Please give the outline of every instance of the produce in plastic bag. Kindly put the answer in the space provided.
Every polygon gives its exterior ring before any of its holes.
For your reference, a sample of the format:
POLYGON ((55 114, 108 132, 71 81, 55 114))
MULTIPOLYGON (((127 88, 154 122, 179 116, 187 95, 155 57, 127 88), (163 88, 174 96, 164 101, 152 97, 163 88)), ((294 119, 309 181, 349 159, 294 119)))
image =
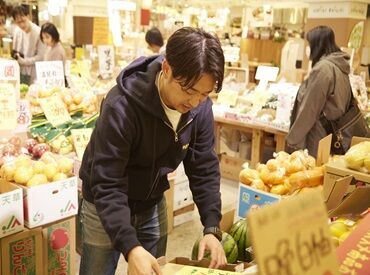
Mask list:
POLYGON ((321 185, 323 184, 324 172, 322 168, 321 167, 317 167, 316 169, 310 170, 301 171, 293 174, 289 176, 290 193, 294 192, 295 190, 300 189, 304 187, 312 187, 316 186, 321 185))
POLYGON ((257 179, 261 179, 260 178, 258 171, 248 168, 246 168, 241 171, 239 175, 240 182, 242 182, 244 184, 249 185, 251 184, 253 180, 257 179))
POLYGON ((253 188, 267 192, 269 192, 269 189, 268 188, 261 179, 256 179, 254 180, 253 180, 250 186, 253 188))
POLYGON ((364 161, 367 156, 370 155, 370 143, 369 141, 365 141, 355 145, 351 147, 345 155, 344 157, 347 167, 352 168, 350 169, 360 170, 362 169, 364 165, 364 161))

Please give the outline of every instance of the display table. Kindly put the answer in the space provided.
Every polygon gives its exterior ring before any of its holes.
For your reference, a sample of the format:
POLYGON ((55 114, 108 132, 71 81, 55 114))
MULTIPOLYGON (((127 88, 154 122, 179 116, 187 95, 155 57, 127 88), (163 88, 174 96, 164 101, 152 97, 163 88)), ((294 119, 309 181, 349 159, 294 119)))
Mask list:
POLYGON ((274 134, 274 139, 276 143, 276 152, 284 151, 285 147, 285 138, 287 133, 265 126, 248 123, 236 120, 227 119, 219 117, 215 117, 214 121, 215 125, 215 149, 217 154, 221 154, 220 149, 221 127, 226 127, 231 129, 238 130, 244 133, 252 133, 252 139, 251 158, 250 163, 251 167, 255 167, 257 163, 261 162, 261 157, 263 150, 263 138, 266 133, 274 134))

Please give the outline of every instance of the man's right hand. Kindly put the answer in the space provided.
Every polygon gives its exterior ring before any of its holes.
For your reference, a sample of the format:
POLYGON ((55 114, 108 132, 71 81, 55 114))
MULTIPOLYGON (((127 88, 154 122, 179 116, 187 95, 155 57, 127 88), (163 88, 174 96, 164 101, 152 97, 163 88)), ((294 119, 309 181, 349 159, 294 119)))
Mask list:
POLYGON ((136 246, 138 247, 135 247, 129 252, 128 257, 128 275, 150 275, 154 274, 158 275, 162 275, 162 273, 160 269, 160 267, 155 257, 154 257, 146 250, 141 246, 136 246))

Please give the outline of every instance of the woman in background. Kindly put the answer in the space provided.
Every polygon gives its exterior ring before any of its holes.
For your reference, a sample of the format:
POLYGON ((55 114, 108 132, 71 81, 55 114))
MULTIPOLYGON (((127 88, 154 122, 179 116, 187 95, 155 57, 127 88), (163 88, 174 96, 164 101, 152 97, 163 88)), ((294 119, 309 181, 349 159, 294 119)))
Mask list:
POLYGON ((346 53, 342 52, 335 42, 335 36, 333 31, 330 27, 324 26, 319 26, 310 30, 306 35, 310 48, 310 60, 312 60, 312 70, 308 78, 301 85, 298 92, 292 112, 290 128, 287 138, 287 151, 292 151, 307 148, 311 156, 317 156, 318 142, 329 133, 320 122, 320 118, 324 113, 328 120, 334 121, 344 115, 352 99, 349 77, 350 69, 349 61, 350 57, 346 53))
POLYGON ((40 33, 40 38, 43 43, 48 47, 45 54, 44 59, 44 61, 59 61, 57 60, 63 61, 63 64, 65 64, 66 56, 65 51, 63 47, 60 42, 60 36, 58 31, 54 24, 50 23, 47 22, 42 25, 40 33))
POLYGON ((154 27, 152 28, 146 32, 145 39, 148 45, 148 47, 154 54, 158 54, 163 53, 165 49, 164 47, 164 43, 162 35, 158 28, 154 27))

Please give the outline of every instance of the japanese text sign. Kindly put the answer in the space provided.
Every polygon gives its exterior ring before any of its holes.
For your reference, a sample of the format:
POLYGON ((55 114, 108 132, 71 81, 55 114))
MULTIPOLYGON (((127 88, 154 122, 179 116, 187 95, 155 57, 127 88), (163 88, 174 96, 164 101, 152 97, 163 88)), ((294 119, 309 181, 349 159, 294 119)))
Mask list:
POLYGON ((46 117, 50 123, 54 126, 57 126, 62 124, 70 120, 71 120, 71 118, 65 105, 59 96, 50 96, 52 97, 44 98, 40 98, 39 100, 41 107, 44 112, 46 117))
POLYGON ((64 69, 63 62, 61 61, 42 61, 40 62, 36 62, 35 67, 36 65, 36 70, 37 82, 41 85, 47 87, 64 87, 65 85, 64 69))
POLYGON ((279 203, 259 209, 249 214, 247 218, 251 229, 252 240, 254 251, 260 274, 269 275, 275 274, 284 275, 304 274, 329 275, 338 274, 338 264, 335 255, 334 245, 332 241, 327 222, 328 218, 322 196, 321 190, 312 190, 300 195, 283 200, 279 203))
POLYGON ((370 274, 370 214, 367 215, 358 225, 350 235, 337 249, 337 256, 340 263, 340 267, 339 270, 341 274, 348 274, 365 275, 370 274))
POLYGON ((98 46, 99 69, 99 71, 100 75, 109 74, 113 73, 114 65, 115 64, 114 59, 114 50, 113 46, 105 45, 107 46, 98 46))
POLYGON ((92 132, 92 128, 86 128, 84 129, 75 129, 71 130, 74 146, 79 160, 82 161, 82 159, 83 155, 91 136, 92 132))
POLYGON ((15 90, 13 85, 9 83, 0 83, 0 130, 13 130, 16 128, 17 124, 17 110, 16 97, 15 90))

